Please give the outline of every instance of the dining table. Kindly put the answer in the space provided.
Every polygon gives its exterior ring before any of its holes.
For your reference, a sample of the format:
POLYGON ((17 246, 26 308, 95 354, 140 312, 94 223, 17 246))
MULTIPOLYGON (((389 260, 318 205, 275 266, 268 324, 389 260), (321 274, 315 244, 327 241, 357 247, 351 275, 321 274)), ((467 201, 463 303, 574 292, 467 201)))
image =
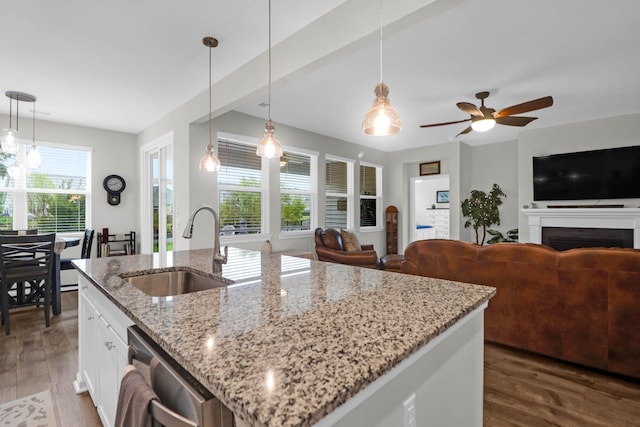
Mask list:
POLYGON ((81 239, 80 237, 66 236, 62 236, 56 235, 54 248, 55 258, 55 262, 54 275, 55 273, 54 287, 51 300, 53 315, 59 315, 61 312, 61 286, 60 263, 60 256, 64 249, 79 245, 81 239))

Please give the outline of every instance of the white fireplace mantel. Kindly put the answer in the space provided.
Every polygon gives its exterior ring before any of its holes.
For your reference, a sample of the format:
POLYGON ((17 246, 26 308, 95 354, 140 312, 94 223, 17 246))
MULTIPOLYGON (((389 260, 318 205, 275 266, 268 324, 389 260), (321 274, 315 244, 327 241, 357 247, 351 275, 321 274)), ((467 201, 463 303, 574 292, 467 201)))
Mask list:
POLYGON ((522 209, 522 213, 528 218, 529 230, 530 239, 532 243, 541 243, 542 227, 599 228, 624 229, 634 229, 634 248, 640 249, 640 208, 536 208, 534 209, 522 209))

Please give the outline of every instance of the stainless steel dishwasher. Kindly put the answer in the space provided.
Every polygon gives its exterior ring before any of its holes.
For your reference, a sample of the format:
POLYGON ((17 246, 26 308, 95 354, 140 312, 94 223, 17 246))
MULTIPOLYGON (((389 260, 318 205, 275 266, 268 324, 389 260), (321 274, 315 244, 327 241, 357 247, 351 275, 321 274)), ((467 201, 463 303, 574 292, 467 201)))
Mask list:
POLYGON ((128 327, 129 361, 143 374, 161 401, 152 401, 150 411, 154 421, 154 426, 163 425, 167 427, 235 427, 234 414, 225 406, 136 325, 128 327))

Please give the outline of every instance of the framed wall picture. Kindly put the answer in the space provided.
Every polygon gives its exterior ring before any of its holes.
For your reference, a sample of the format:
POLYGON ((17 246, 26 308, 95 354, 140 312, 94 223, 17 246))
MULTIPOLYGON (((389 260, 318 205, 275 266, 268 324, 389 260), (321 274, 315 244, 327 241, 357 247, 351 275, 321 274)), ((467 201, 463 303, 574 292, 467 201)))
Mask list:
POLYGON ((437 203, 449 203, 449 192, 448 190, 446 191, 437 191, 436 194, 437 198, 436 196, 437 203))
POLYGON ((433 161, 435 162, 420 163, 419 168, 420 176, 438 174, 440 174, 440 161, 433 161))

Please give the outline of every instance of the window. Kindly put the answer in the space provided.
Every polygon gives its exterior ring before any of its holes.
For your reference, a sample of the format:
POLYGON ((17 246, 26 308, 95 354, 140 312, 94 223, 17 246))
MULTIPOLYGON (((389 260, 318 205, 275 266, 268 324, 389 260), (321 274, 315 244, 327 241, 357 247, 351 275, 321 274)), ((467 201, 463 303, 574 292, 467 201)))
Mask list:
POLYGON ((315 170, 316 156, 307 154, 288 152, 283 153, 280 164, 281 222, 281 232, 309 231, 315 223, 313 208, 315 204, 315 184, 313 179, 316 175, 315 170))
POLYGON ((42 165, 36 169, 25 167, 26 161, 27 144, 20 143, 14 156, 0 153, 0 161, 3 165, 0 169, 0 206, 2 214, 0 221, 0 229, 36 229, 40 232, 79 232, 87 228, 87 203, 90 193, 87 183, 91 158, 89 149, 77 147, 72 148, 46 145, 41 143, 38 146, 42 160, 42 165))
POLYGON ((327 157, 325 165, 325 228, 333 228, 338 229, 345 228, 353 228, 354 224, 353 216, 353 171, 354 163, 350 161, 335 159, 327 157))
POLYGON ((218 173, 219 195, 219 209, 221 236, 250 235, 263 234, 267 233, 267 208, 266 197, 268 185, 262 174, 262 159, 255 154, 255 146, 239 142, 224 140, 218 140, 218 156, 221 162, 221 169, 218 173))
POLYGON ((361 164, 360 167, 360 227, 382 227, 381 209, 382 201, 382 192, 381 188, 382 178, 382 168, 378 166, 365 164, 361 164))

